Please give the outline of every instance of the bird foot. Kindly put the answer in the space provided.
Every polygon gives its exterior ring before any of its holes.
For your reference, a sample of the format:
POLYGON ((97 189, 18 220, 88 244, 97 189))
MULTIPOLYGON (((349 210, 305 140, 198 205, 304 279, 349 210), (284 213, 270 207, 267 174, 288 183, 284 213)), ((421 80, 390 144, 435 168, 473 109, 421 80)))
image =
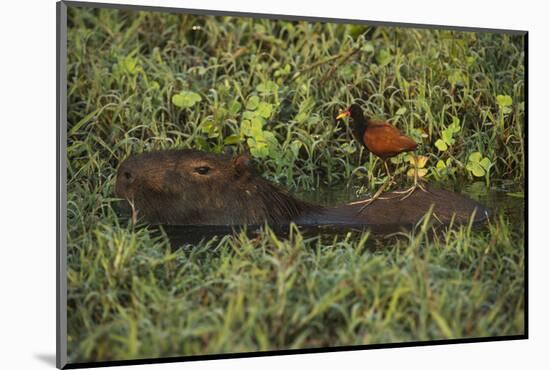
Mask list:
POLYGON ((361 212, 369 205, 377 199, 373 197, 374 198, 370 198, 366 200, 365 200, 363 205, 357 212, 357 214, 363 213, 361 212))
POLYGON ((404 191, 396 192, 394 193, 402 194, 406 194, 399 200, 404 200, 411 196, 414 192, 415 190, 419 189, 425 192, 427 192, 427 190, 419 183, 415 183, 413 186, 408 189, 404 191))
POLYGON ((358 210, 357 214, 361 213, 368 206, 378 199, 387 199, 385 198, 380 198, 380 196, 385 190, 388 186, 390 182, 385 182, 380 188, 371 198, 358 202, 350 203, 352 204, 356 204, 360 203, 364 205, 358 210))

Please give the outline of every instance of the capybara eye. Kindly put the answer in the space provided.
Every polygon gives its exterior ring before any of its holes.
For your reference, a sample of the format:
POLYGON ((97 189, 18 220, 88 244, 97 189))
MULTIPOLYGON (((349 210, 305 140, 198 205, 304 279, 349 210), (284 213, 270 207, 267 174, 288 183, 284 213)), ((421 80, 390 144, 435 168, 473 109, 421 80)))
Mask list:
POLYGON ((210 167, 206 166, 203 166, 195 168, 195 172, 200 173, 198 174, 204 175, 208 173, 210 169, 210 167))
POLYGON ((130 172, 126 171, 124 173, 124 177, 128 180, 130 180, 132 178, 132 174, 130 172))

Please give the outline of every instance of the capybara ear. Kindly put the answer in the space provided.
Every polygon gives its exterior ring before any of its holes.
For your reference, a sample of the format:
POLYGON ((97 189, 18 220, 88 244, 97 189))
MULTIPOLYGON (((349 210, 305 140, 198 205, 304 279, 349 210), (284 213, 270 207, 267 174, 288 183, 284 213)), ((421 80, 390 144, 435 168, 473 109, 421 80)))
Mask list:
POLYGON ((250 156, 248 152, 244 152, 234 157, 233 162, 234 167, 235 169, 238 174, 242 174, 246 172, 249 168, 250 160, 250 156))

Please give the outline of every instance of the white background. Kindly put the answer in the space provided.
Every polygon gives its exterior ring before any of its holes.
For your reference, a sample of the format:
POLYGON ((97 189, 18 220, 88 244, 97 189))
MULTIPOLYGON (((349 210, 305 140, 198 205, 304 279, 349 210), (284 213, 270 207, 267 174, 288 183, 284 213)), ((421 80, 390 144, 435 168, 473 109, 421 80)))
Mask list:
MULTIPOLYGON (((55 355, 55 126, 55 0, 9 0, 2 2, 0 25, 1 48, 0 55, 0 218, 0 295, 0 367, 4 369, 22 368, 26 369, 53 368, 55 355)), ((550 67, 548 11, 544 7, 544 2, 459 0, 451 1, 359 1, 343 0, 322 2, 313 0, 304 1, 280 0, 269 2, 238 0, 150 0, 126 1, 135 4, 286 14, 479 27, 521 29, 530 31, 529 60, 529 147, 529 190, 530 196, 529 219, 529 326, 530 340, 519 341, 300 355, 140 366, 130 368, 165 369, 255 369, 259 367, 269 369, 304 367, 327 368, 378 368, 467 369, 489 368, 508 369, 548 367, 550 309, 548 296, 550 244, 546 233, 548 218, 543 212, 548 205, 546 190, 548 169, 546 141, 550 137, 548 111, 550 104, 548 71, 550 67)))

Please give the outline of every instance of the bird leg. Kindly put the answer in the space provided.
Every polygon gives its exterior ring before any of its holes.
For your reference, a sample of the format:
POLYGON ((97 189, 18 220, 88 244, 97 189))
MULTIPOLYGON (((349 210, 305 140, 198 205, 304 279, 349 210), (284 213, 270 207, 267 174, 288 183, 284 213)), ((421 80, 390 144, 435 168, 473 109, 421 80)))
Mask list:
POLYGON ((351 204, 355 204, 362 203, 363 205, 357 213, 361 213, 366 207, 377 199, 389 199, 387 198, 381 198, 380 195, 389 187, 393 184, 395 184, 394 177, 391 172, 387 163, 387 159, 383 159, 384 166, 387 174, 387 179, 371 198, 358 202, 351 203, 351 204))
POLYGON ((359 201, 350 203, 351 204, 363 204, 358 213, 360 213, 369 205, 377 199, 389 199, 387 198, 381 198, 380 196, 387 188, 393 184, 395 184, 394 177, 391 172, 387 163, 387 159, 383 159, 383 161, 387 175, 387 179, 371 198, 364 200, 359 201))
POLYGON ((418 160, 416 155, 412 153, 410 154, 413 156, 414 164, 414 182, 413 186, 408 189, 404 191, 394 192, 400 194, 406 194, 399 200, 403 200, 407 198, 419 187, 422 191, 426 192, 426 189, 419 183, 418 168, 418 160))
POLYGON ((387 161, 385 158, 384 161, 383 159, 384 164, 388 177, 389 184, 391 187, 391 184, 395 184, 394 177, 391 173, 388 166, 387 161))

